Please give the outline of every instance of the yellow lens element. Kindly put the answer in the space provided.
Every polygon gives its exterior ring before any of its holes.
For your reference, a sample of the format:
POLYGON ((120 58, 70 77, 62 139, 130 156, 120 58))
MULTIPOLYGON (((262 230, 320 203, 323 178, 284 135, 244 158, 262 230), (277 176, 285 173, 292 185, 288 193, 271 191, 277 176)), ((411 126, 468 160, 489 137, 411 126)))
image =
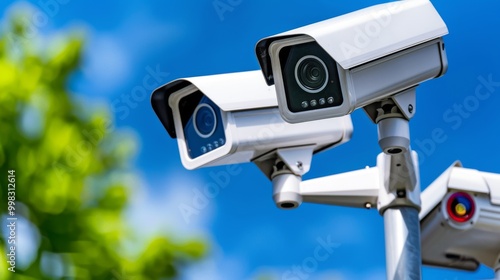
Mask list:
POLYGON ((457 215, 462 216, 466 215, 467 211, 466 206, 464 204, 460 203, 458 203, 455 207, 455 211, 457 215))

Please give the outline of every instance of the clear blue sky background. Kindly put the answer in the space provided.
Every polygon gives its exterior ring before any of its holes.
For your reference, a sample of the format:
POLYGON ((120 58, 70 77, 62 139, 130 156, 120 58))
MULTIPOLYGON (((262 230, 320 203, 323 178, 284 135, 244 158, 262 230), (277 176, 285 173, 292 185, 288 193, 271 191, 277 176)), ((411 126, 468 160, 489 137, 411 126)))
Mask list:
MULTIPOLYGON (((129 221, 147 235, 165 233, 181 238, 200 236, 212 242, 212 253, 206 260, 185 272, 185 279, 250 279, 266 273, 283 280, 284 273, 313 255, 319 238, 330 239, 338 245, 326 261, 320 262, 317 268, 307 273, 308 279, 385 279, 383 220, 376 211, 306 204, 293 211, 281 211, 275 207, 271 197, 271 184, 252 163, 241 165, 241 173, 230 178, 230 183, 196 215, 185 221, 178 208, 181 204, 191 204, 195 192, 214 182, 212 174, 225 171, 225 166, 186 172, 180 163, 176 141, 169 138, 150 107, 149 94, 141 94, 144 79, 152 68, 165 72, 157 80, 163 83, 182 77, 259 69, 253 47, 260 38, 383 2, 377 1, 219 0, 232 6, 231 10, 221 14, 216 11, 212 1, 99 1, 65 0, 66 4, 43 5, 44 1, 1 1, 2 19, 15 7, 28 5, 38 35, 32 40, 41 44, 45 38, 57 38, 62 31, 81 30, 87 35, 83 68, 74 76, 70 86, 76 97, 90 104, 103 104, 111 107, 118 127, 129 129, 141 144, 135 165, 140 174, 137 184, 141 191, 136 195, 128 215, 129 221), (44 22, 35 16, 43 12, 46 16, 44 22)), ((430 183, 455 160, 460 159, 465 167, 500 173, 499 122, 500 87, 493 88, 489 98, 474 105, 473 100, 480 76, 500 82, 500 1, 432 1, 448 26, 450 33, 445 39, 449 63, 448 73, 444 77, 424 83, 418 88, 416 117, 411 121, 412 147, 419 152, 422 189, 430 183), (443 131, 446 141, 439 143, 431 140, 435 129, 443 131), (461 115, 453 112, 454 106, 465 104, 468 109, 461 115)), ((371 123, 361 109, 352 114, 355 130, 352 140, 341 147, 316 155, 306 179, 373 166, 378 152, 376 126, 371 123)), ((479 271, 473 273, 432 268, 423 268, 424 279, 478 279, 493 278, 492 271, 482 266, 479 271)))

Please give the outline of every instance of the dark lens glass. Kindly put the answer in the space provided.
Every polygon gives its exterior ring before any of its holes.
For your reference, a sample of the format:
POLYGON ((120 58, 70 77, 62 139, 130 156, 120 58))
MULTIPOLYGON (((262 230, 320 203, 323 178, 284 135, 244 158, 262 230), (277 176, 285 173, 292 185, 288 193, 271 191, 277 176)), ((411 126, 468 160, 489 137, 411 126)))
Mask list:
POLYGON ((316 93, 320 91, 325 87, 328 80, 328 74, 326 66, 320 59, 314 56, 307 56, 298 61, 296 68, 296 75, 297 83, 306 91, 310 93, 316 93))
POLYGON ((216 118, 215 111, 207 104, 201 104, 198 108, 194 117, 195 123, 195 127, 197 132, 200 136, 205 138, 211 136, 215 130, 216 126, 216 118))

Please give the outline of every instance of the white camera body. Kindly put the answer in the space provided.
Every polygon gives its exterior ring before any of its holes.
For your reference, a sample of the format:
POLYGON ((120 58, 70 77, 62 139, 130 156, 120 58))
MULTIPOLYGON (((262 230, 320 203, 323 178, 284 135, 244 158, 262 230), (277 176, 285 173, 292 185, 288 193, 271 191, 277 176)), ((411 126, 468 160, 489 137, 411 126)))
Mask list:
POLYGON ((184 167, 188 169, 253 161, 263 156, 268 156, 279 148, 313 146, 312 151, 317 152, 348 141, 353 131, 352 122, 349 116, 321 120, 298 124, 287 123, 281 117, 278 110, 275 90, 273 86, 267 86, 263 80, 260 71, 245 72, 178 79, 162 86, 153 92, 151 102, 156 113, 172 138, 177 138, 180 155, 184 167))
POLYGON ((448 65, 442 37, 448 33, 447 27, 429 0, 414 0, 412 1, 400 1, 374 6, 286 32, 260 40, 256 46, 256 53, 264 76, 269 86, 275 83, 280 111, 284 119, 291 123, 347 115, 355 109, 375 102, 415 86, 424 81, 438 77, 445 73, 448 65))
POLYGON ((495 269, 500 269, 500 174, 495 174, 464 168, 457 162, 449 168, 428 187, 421 193, 422 207, 420 214, 421 226, 422 254, 423 263, 428 265, 467 270, 476 270, 480 263, 495 269))

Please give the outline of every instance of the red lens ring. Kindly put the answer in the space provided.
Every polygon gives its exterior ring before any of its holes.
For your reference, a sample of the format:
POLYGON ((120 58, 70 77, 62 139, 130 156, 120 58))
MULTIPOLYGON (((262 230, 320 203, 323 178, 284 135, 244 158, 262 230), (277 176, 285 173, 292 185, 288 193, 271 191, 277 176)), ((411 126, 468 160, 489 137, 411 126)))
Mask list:
POLYGON ((459 192, 452 194, 449 198, 447 202, 447 211, 450 217, 451 218, 455 221, 461 223, 468 222, 473 216, 475 212, 475 203, 471 195, 467 193, 463 192, 459 192), (468 200, 470 201, 471 207, 471 208, 468 214, 464 216, 457 216, 452 209, 452 204, 455 198, 457 198, 458 197, 464 197, 468 200))

